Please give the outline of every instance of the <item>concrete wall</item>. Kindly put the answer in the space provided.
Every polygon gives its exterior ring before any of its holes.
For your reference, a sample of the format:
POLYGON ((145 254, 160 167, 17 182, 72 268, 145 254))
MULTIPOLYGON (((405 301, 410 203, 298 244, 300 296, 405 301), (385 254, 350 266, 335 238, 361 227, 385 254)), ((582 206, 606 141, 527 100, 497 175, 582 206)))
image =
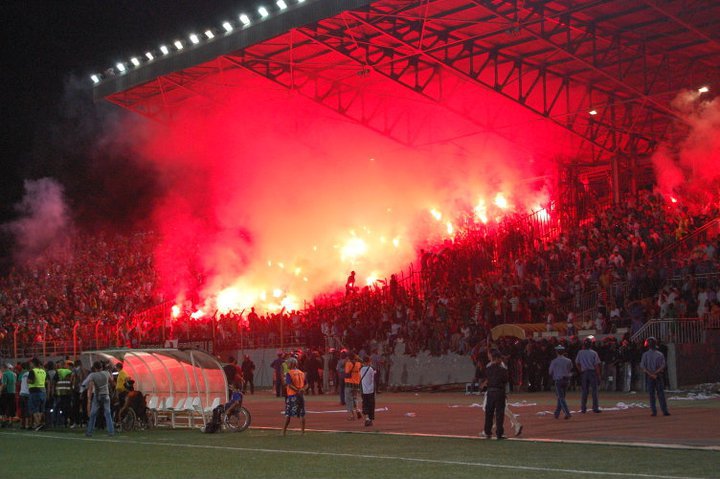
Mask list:
POLYGON ((239 365, 242 364, 245 355, 248 355, 255 364, 255 368, 254 381, 255 387, 272 387, 273 383, 273 370, 270 365, 277 357, 277 349, 244 349, 246 350, 228 351, 223 351, 220 355, 221 360, 224 365, 230 355, 234 356, 237 360, 239 365))
MULTIPOLYGON (((422 386, 465 383, 472 382, 475 370, 470 357, 453 354, 437 357, 424 352, 414 357, 402 354, 391 356, 388 386, 422 386)), ((709 330, 707 334, 707 341, 703 344, 669 344, 667 356, 669 387, 673 389, 679 387, 711 382, 720 382, 720 331, 709 330)), ((226 362, 228 355, 234 355, 241 364, 244 354, 249 355, 256 365, 255 382, 256 387, 271 387, 273 372, 270 365, 277 356, 277 349, 248 350, 223 352, 220 357, 226 362)), ((632 388, 637 391, 645 390, 644 375, 638 366, 634 371, 632 388)))
POLYGON ((438 357, 432 356, 427 351, 413 357, 406 355, 395 355, 391 357, 391 363, 388 386, 414 386, 437 385, 472 382, 475 372, 475 368, 469 356, 463 356, 452 354, 438 357))
POLYGON ((720 331, 714 330, 707 330, 706 341, 702 344, 679 344, 675 346, 675 354, 676 358, 675 365, 677 376, 678 386, 684 386, 705 383, 716 382, 720 382, 720 331))
MULTIPOLYGON (((389 386, 405 386, 438 385, 471 382, 474 376, 475 369, 469 356, 463 356, 452 354, 439 357, 432 356, 428 353, 422 353, 414 357, 403 355, 395 355, 390 358, 391 368, 390 366, 389 386)), ((237 358, 239 364, 243 362, 244 355, 248 355, 256 365, 255 376, 255 387, 272 387, 273 370, 270 365, 277 356, 277 349, 255 349, 257 350, 223 351, 220 356, 223 362, 231 355, 237 358)))

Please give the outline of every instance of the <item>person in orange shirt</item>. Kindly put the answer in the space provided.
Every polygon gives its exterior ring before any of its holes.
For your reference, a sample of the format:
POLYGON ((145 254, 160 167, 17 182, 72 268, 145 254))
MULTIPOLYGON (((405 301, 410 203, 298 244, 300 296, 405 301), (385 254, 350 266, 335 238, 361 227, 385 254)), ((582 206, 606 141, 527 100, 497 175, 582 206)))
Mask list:
POLYGON ((285 381, 287 394, 286 396, 285 421, 283 429, 283 436, 285 436, 291 417, 299 417, 301 420, 301 431, 304 435, 305 427, 305 416, 304 393, 307 388, 305 373, 298 369, 298 362, 296 358, 292 357, 287 360, 287 364, 289 369, 286 375, 285 381))
POLYGON ((360 385, 360 370, 362 365, 357 355, 351 353, 345 365, 345 397, 347 410, 349 414, 348 420, 353 420, 357 417, 359 419, 363 417, 359 409, 359 398, 358 400, 360 385))

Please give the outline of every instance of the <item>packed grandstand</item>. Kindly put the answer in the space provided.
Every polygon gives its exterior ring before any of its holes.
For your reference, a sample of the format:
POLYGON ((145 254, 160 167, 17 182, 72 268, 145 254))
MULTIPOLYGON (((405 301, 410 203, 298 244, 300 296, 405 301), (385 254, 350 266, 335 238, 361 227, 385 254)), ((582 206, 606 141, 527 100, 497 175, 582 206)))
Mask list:
POLYGON ((426 351, 433 355, 456 353, 482 363, 493 327, 504 324, 525 325, 529 339, 508 338, 496 340, 497 346, 516 361, 515 384, 532 390, 549 388, 547 365, 559 340, 569 346, 571 358, 580 346, 579 331, 599 336, 595 345, 606 365, 638 360, 643 348, 637 333, 652 319, 692 318, 714 324, 720 322, 720 303, 718 299, 718 247, 717 208, 712 206, 696 215, 680 204, 646 190, 622 204, 606 207, 584 221, 583 227, 541 231, 531 218, 512 217, 495 229, 467 229, 438 244, 420 250, 411 268, 363 287, 339 288, 292 311, 230 311, 197 317, 192 299, 175 306, 156 289, 157 273, 153 265, 154 233, 77 235, 64 258, 36 258, 30 263, 15 265, 0 281, 0 339, 4 358, 71 355, 90 348, 162 346, 165 340, 201 344, 213 351, 229 351, 244 348, 300 348, 325 352, 334 349, 413 355, 426 351))

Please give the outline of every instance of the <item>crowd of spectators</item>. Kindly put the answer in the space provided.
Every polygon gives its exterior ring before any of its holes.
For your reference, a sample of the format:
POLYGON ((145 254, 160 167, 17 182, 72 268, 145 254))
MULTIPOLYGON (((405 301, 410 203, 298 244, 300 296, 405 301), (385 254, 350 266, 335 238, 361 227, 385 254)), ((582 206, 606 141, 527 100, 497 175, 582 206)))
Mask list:
POLYGON ((74 245, 63 256, 14 267, 0 279, 0 340, 25 346, 43 342, 72 341, 74 325, 78 326, 76 333, 81 346, 89 347, 92 339, 97 337, 107 343, 110 338, 120 336, 124 344, 131 333, 129 330, 133 313, 151 306, 157 302, 154 292, 155 275, 152 262, 153 239, 151 233, 136 233, 131 235, 109 234, 78 235, 74 245))
MULTIPOLYGON (((583 329, 594 329, 598 334, 615 333, 621 326, 635 332, 648 318, 720 316, 720 305, 717 300, 718 242, 717 228, 689 241, 677 242, 718 215, 716 209, 697 216, 651 192, 643 192, 622 204, 600 209, 577 227, 559 229, 555 235, 542 234, 534 219, 510 218, 495 228, 469 225, 452 239, 420 251, 413 270, 364 288, 355 288, 318 299, 302 311, 229 313, 192 320, 186 314, 169 323, 153 314, 136 314, 160 303, 155 287, 152 251, 156 239, 150 234, 80 236, 67 258, 15 268, 0 280, 0 342, 6 346, 16 332, 19 345, 72 339, 75 324, 81 348, 99 344, 129 346, 159 343, 160 338, 184 341, 212 341, 216 349, 302 345, 316 350, 330 347, 413 355, 427 350, 435 356, 450 352, 476 356, 493 326, 505 323, 544 324, 544 330, 570 334, 583 329)), ((522 342, 522 357, 551 356, 550 343, 522 342)))
POLYGON ((393 276, 383 288, 366 288, 338 304, 315 307, 305 312, 310 322, 319 322, 324 333, 334 339, 334 343, 357 349, 369 341, 386 342, 393 348, 410 355, 427 350, 434 354, 453 352, 464 354, 483 341, 492 327, 504 323, 545 323, 547 330, 594 330, 599 334, 613 333, 622 326, 635 332, 650 317, 701 317, 706 314, 718 314, 717 279, 703 276, 718 271, 718 237, 716 229, 692 241, 677 241, 717 216, 716 210, 695 217, 673 203, 668 204, 659 196, 644 191, 635 199, 599 212, 579 228, 570 229, 554 238, 543 238, 526 233, 536 230, 532 225, 518 225, 514 233, 493 244, 484 230, 466 232, 459 240, 446 242, 434 249, 420 252, 420 281, 398 282, 393 276), (673 278, 684 278, 678 292, 672 288, 673 278), (492 254, 501 249, 502 255, 492 254))

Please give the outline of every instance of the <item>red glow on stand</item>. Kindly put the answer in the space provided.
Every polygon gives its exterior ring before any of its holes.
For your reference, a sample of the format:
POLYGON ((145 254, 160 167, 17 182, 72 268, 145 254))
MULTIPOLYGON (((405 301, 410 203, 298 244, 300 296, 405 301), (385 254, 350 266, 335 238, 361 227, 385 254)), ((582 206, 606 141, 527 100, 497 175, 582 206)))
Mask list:
MULTIPOLYGON (((202 311, 239 312, 254 305, 258 312, 294 308, 318 295, 341 289, 350 270, 357 270, 360 278, 373 278, 404 270, 424 244, 454 238, 476 224, 490 229, 489 220, 513 214, 531 214, 531 205, 548 200, 541 184, 529 186, 525 178, 547 175, 558 150, 544 152, 548 145, 566 145, 566 141, 547 141, 566 134, 534 116, 491 92, 468 89, 464 100, 493 112, 503 111, 502 125, 494 121, 492 130, 483 129, 441 108, 433 109, 432 121, 443 127, 439 131, 474 132, 460 140, 438 142, 427 149, 403 146, 370 130, 347 121, 302 96, 277 90, 270 81, 237 71, 226 73, 244 88, 231 89, 223 102, 208 108, 201 94, 182 103, 170 123, 159 126, 139 121, 135 141, 145 158, 162 177, 167 189, 154 214, 161 237, 154 259, 163 294, 178 298, 198 298, 196 306, 184 306, 198 319, 202 311), (278 142, 277 124, 289 125, 278 142), (238 111, 253 111, 251 123, 238 111), (521 123, 533 128, 509 128, 521 123)), ((387 96, 412 115, 424 115, 427 105, 408 98, 407 91, 379 78, 357 78, 387 96)), ((215 77, 195 86, 215 89, 215 77)))

